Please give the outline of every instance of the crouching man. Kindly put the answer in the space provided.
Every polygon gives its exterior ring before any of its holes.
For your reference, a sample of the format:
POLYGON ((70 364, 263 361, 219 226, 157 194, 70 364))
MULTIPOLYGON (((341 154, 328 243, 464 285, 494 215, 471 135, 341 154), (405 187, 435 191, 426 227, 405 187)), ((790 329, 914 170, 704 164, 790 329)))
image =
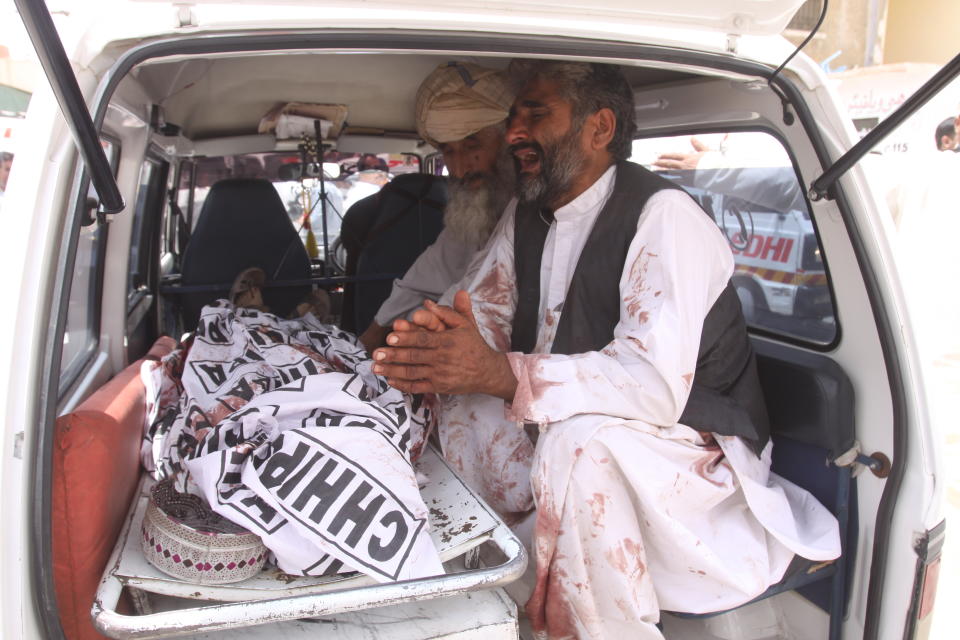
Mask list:
POLYGON ((768 422, 739 302, 730 282, 735 263, 719 227, 679 188, 627 160, 635 130, 632 92, 619 68, 601 65, 543 62, 516 66, 524 79, 508 120, 507 139, 518 173, 519 205, 505 211, 478 271, 450 307, 431 304, 395 326, 385 347, 375 352, 376 368, 400 390, 456 394, 441 426, 445 455, 501 512, 523 507, 531 492, 537 508, 533 546, 537 580, 526 608, 536 632, 548 638, 662 638, 656 627, 660 610, 698 613, 725 609, 747 602, 781 578, 795 554, 818 561, 836 558, 840 549, 836 520, 806 492, 771 473, 768 422), (500 446, 501 440, 525 438, 524 424, 536 439, 535 452, 500 446), (526 464, 527 482, 517 481, 516 469, 526 464), (511 483, 503 483, 504 469, 514 469, 511 483))

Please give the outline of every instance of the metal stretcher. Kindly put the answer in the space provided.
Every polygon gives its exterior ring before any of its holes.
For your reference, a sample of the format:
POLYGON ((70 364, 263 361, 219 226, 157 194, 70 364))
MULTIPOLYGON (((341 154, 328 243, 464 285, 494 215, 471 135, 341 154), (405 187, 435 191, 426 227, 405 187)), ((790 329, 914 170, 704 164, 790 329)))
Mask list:
MULTIPOLYGON (((436 451, 429 447, 415 467, 430 479, 420 492, 429 511, 430 535, 450 573, 431 577, 381 584, 362 574, 309 577, 289 576, 272 567, 247 580, 225 585, 196 585, 171 577, 150 566, 142 554, 138 532, 153 481, 144 477, 100 583, 91 612, 96 629, 110 638, 166 638, 256 626, 287 621, 319 618, 406 603, 416 603, 494 589, 514 581, 524 573, 528 559, 523 546, 506 525, 456 475, 436 451), (468 568, 476 563, 462 562, 458 571, 451 561, 489 541, 506 557, 498 566, 468 568), (126 587, 138 612, 130 616, 116 610, 126 587), (163 611, 153 610, 151 593, 177 603, 176 608, 163 611)), ((516 637, 516 608, 501 592, 494 598, 503 610, 512 612, 513 637, 516 637)), ((476 608, 482 603, 478 600, 472 603, 451 602, 451 612, 458 607, 476 608)), ((394 620, 405 615, 401 610, 396 610, 394 620)))

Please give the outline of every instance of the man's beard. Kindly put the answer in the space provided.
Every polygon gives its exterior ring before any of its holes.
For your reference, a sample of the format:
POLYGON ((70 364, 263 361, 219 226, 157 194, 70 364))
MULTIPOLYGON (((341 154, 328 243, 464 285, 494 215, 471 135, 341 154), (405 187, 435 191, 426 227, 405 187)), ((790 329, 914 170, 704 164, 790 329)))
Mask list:
POLYGON ((450 177, 448 181, 448 198, 444 213, 444 225, 458 240, 471 247, 479 248, 486 242, 493 230, 513 192, 513 180, 508 158, 505 153, 498 158, 494 171, 470 174, 461 179, 450 177))
POLYGON ((511 146, 510 151, 515 160, 515 167, 517 175, 517 190, 520 201, 537 204, 542 207, 569 190, 577 176, 581 173, 585 162, 579 140, 579 127, 571 126, 567 133, 552 141, 547 141, 545 147, 536 142, 526 142, 511 146), (512 153, 524 147, 536 152, 539 158, 539 171, 532 175, 525 175, 520 172, 520 164, 512 153))

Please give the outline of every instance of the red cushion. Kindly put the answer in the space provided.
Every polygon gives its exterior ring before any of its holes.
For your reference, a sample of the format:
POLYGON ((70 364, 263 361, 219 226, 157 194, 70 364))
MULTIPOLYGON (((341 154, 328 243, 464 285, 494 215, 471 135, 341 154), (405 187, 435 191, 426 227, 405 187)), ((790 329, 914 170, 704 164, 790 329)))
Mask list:
MULTIPOLYGON (((103 637, 93 628, 90 613, 96 590, 132 499, 139 477, 139 452, 144 420, 144 388, 140 380, 140 360, 127 367, 72 411, 56 419, 53 461, 52 508, 53 559, 55 587, 63 630, 69 640, 99 639, 103 637)), ((145 358, 159 359, 175 348, 175 340, 161 336, 145 358)))

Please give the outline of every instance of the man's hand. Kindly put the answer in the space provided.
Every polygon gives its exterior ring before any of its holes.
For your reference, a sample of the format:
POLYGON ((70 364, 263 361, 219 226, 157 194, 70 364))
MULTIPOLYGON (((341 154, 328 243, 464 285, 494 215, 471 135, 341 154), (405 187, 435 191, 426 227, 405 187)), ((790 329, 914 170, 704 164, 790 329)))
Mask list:
POLYGON ((390 331, 390 327, 385 327, 380 325, 374 321, 370 325, 358 338, 358 339, 364 347, 367 353, 371 355, 376 348, 384 345, 386 338, 390 331))
MULTIPOLYGON (((445 323, 438 314, 436 310, 444 310, 453 311, 448 307, 444 306, 440 306, 430 300, 424 300, 424 308, 418 309, 411 314, 411 321, 400 318, 396 319, 393 324, 393 330, 397 332, 404 332, 422 330, 437 332, 453 328, 445 323)), ((455 314, 454 318, 459 319, 459 314, 455 314)))
MULTIPOLYGON (((425 309, 419 309, 411 315, 412 323, 402 318, 394 319, 393 326, 394 331, 412 331, 419 327, 432 331, 438 331, 448 328, 436 315, 425 309)), ((372 356, 374 349, 386 345, 386 339, 391 330, 390 326, 382 326, 374 321, 358 338, 365 348, 368 354, 372 356)), ((423 304, 437 306, 431 300, 425 300, 423 304)))
POLYGON ((679 170, 691 170, 696 169, 700 160, 706 153, 710 151, 709 147, 696 138, 691 138, 690 142, 695 151, 690 153, 666 153, 662 154, 654 161, 653 166, 660 169, 679 170))
POLYGON ((468 294, 461 290, 455 296, 453 309, 430 302, 411 316, 412 322, 397 320, 394 324, 394 332, 387 336, 387 347, 374 351, 374 373, 385 376, 390 385, 402 391, 417 393, 431 392, 456 394, 483 393, 511 401, 515 393, 517 382, 505 355, 490 348, 479 333, 468 294))

